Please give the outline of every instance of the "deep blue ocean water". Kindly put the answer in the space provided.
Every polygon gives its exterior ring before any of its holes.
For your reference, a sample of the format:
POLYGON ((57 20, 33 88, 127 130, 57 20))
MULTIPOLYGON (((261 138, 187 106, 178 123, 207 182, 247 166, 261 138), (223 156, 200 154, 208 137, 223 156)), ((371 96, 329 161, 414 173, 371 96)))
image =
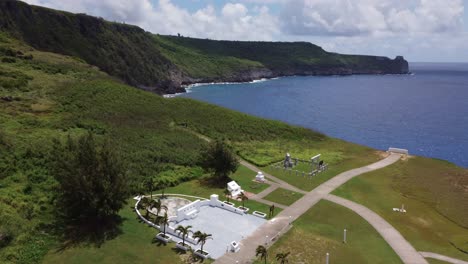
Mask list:
POLYGON ((384 150, 393 147, 407 148, 411 154, 444 159, 468 168, 468 64, 440 63, 410 63, 412 75, 379 75, 288 77, 252 83, 207 85, 191 87, 188 93, 180 96, 193 98, 261 117, 279 120, 320 131, 330 136, 384 150))

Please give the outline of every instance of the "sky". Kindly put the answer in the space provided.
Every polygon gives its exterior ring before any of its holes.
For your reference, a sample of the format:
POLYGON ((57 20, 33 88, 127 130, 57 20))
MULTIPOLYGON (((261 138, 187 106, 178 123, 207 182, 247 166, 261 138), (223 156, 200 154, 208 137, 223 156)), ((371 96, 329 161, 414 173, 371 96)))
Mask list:
POLYGON ((328 51, 350 54, 367 54, 393 57, 400 55, 413 62, 468 62, 468 14, 465 10, 468 0, 23 0, 28 3, 73 12, 102 17, 108 20, 137 25, 153 33, 189 36, 190 37, 231 40, 289 41, 307 41, 321 46, 328 51))

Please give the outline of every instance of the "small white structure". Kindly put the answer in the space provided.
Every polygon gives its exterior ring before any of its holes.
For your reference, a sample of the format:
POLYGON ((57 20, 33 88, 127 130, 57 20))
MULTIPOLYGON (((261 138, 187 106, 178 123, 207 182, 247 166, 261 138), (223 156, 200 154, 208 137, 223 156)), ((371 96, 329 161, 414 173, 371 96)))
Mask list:
POLYGON ((318 164, 320 160, 321 154, 319 154, 311 158, 311 162, 314 163, 318 164))
POLYGON ((234 181, 230 181, 232 182, 227 183, 227 188, 233 198, 238 196, 243 191, 239 185, 234 181))
POLYGON ((238 252, 240 250, 240 246, 239 243, 235 242, 237 241, 233 241, 230 243, 231 251, 234 252, 238 252))
POLYGON ((404 209, 404 205, 403 203, 401 208, 393 208, 393 211, 396 212, 406 213, 406 210, 404 209))
POLYGON ((390 147, 388 150, 388 152, 397 153, 407 155, 409 155, 409 151, 406 149, 396 148, 390 147))
POLYGON ((260 171, 259 171, 255 178, 255 180, 259 182, 263 182, 265 181, 265 177, 263 173, 260 171))

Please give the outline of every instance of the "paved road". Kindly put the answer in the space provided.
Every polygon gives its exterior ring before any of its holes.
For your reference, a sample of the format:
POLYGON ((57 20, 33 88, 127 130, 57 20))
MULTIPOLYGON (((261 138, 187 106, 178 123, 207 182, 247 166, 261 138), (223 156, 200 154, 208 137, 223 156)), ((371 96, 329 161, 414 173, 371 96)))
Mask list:
POLYGON ((449 263, 458 264, 468 264, 468 262, 466 261, 461 260, 453 258, 435 253, 429 252, 419 252, 422 256, 426 258, 430 258, 439 260, 444 261, 449 263))
MULTIPOLYGON (((241 248, 239 253, 227 253, 222 257, 217 259, 214 263, 220 264, 243 263, 251 263, 255 256, 255 250, 257 246, 266 243, 271 244, 288 229, 291 223, 303 214, 314 205, 334 190, 352 178, 364 173, 379 169, 397 162, 402 155, 393 153, 386 158, 370 165, 363 167, 347 171, 340 174, 322 184, 310 192, 307 193, 293 204, 285 209, 276 217, 261 226, 250 236, 240 242, 241 248)), ((283 181, 271 176, 266 176, 281 184, 283 181)), ((251 168, 256 166, 242 163, 243 165, 251 168)), ((282 186, 290 185, 286 183, 287 184, 282 186)))
POLYGON ((380 216, 369 209, 361 205, 337 196, 329 194, 324 198, 327 200, 338 204, 348 208, 352 210, 363 218, 374 227, 377 231, 385 240, 392 248, 405 264, 429 264, 413 247, 398 231, 380 216))

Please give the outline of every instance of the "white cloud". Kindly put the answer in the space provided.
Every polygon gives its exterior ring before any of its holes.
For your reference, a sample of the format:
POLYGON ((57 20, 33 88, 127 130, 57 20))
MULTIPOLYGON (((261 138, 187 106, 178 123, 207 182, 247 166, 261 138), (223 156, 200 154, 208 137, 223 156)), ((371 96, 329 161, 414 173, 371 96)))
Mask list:
POLYGON ((408 56, 412 60, 468 60, 466 48, 468 37, 462 28, 463 24, 464 4, 462 0, 230 0, 220 7, 208 4, 196 10, 189 10, 183 6, 177 5, 174 0, 25 0, 26 2, 58 9, 104 17, 109 20, 134 24, 154 33, 174 35, 178 33, 187 36, 203 38, 237 40, 253 40, 310 41, 322 46, 327 50, 345 53, 376 54, 389 56, 402 55, 408 56), (276 9, 272 13, 270 7, 276 9))
POLYGON ((233 40, 273 40, 275 36, 279 34, 278 18, 270 14, 267 6, 261 6, 250 10, 244 5, 240 3, 228 3, 218 12, 210 5, 198 10, 190 11, 174 4, 171 0, 160 0, 154 4, 148 0, 135 0, 131 1, 123 0, 25 0, 29 3, 74 12, 83 12, 92 15, 101 16, 109 20, 139 25, 150 32, 175 35, 179 33, 185 36, 233 40))
POLYGON ((283 30, 294 35, 320 35, 343 36, 369 35, 389 33, 432 33, 451 32, 460 30, 463 24, 463 16, 464 8, 462 0, 415 0, 401 1, 379 0, 292 0, 283 10, 281 19, 283 30))

